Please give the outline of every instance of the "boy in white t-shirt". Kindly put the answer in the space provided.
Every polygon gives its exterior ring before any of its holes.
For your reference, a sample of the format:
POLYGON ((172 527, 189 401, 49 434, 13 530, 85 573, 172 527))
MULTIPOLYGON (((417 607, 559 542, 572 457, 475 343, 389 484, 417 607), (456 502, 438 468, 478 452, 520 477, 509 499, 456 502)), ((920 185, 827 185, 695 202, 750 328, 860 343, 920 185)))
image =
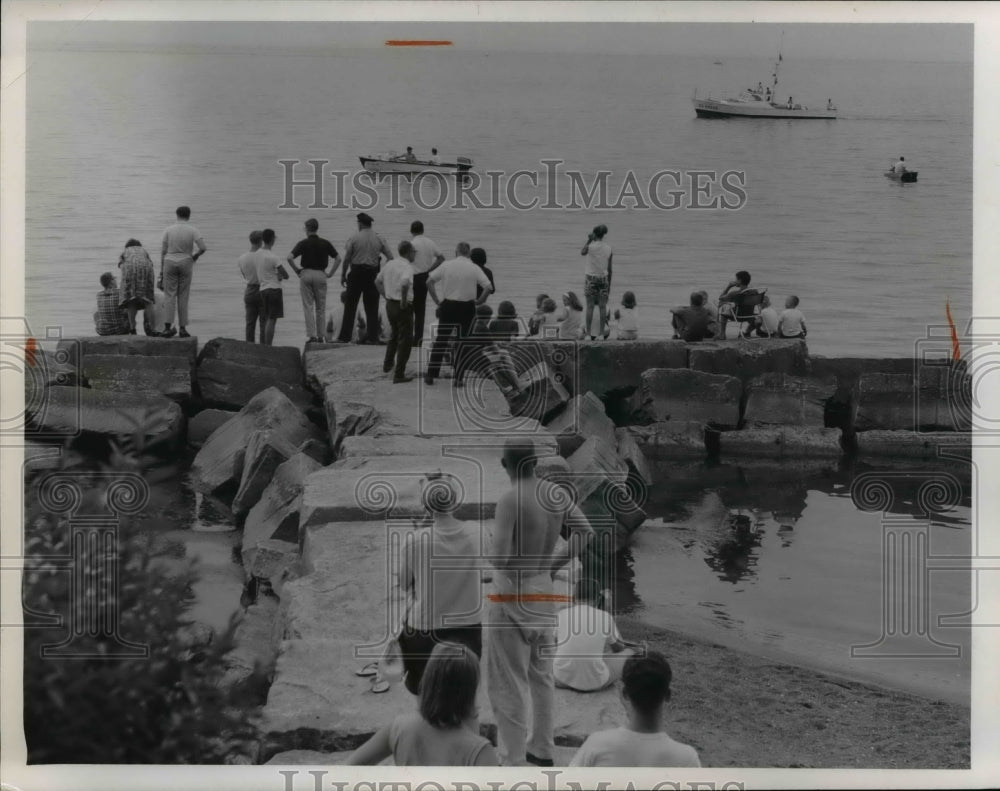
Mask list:
POLYGON ((553 674, 557 686, 584 692, 600 690, 620 679, 625 662, 634 654, 618 633, 612 614, 601 608, 602 595, 598 583, 592 579, 582 579, 577 582, 573 604, 557 613, 557 648, 553 664, 553 674))
POLYGON ((803 314, 798 308, 799 302, 799 298, 793 295, 787 298, 785 304, 785 309, 781 314, 778 327, 779 335, 784 338, 806 338, 807 330, 803 314))
POLYGON ((647 652, 645 656, 629 658, 623 670, 621 698, 628 717, 627 725, 611 730, 597 732, 590 735, 572 759, 570 766, 645 767, 701 767, 695 748, 675 741, 661 730, 665 704, 670 698, 671 669, 665 657, 657 652, 647 652))

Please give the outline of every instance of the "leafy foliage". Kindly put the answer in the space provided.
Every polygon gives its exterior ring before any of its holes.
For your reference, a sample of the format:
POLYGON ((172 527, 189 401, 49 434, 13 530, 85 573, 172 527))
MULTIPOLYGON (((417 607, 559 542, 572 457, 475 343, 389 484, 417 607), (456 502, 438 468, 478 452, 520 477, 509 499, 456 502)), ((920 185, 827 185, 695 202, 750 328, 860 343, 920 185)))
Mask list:
POLYGON ((224 683, 224 654, 231 649, 236 620, 207 646, 193 646, 191 624, 185 618, 193 600, 192 586, 198 572, 190 562, 180 570, 162 561, 165 551, 126 516, 118 516, 115 542, 107 549, 79 542, 81 519, 116 516, 109 507, 114 487, 150 472, 155 478, 153 457, 143 455, 142 426, 124 445, 113 443, 104 463, 93 463, 67 452, 62 469, 34 477, 26 493, 24 601, 24 724, 29 763, 224 763, 251 754, 257 735, 253 718, 224 683), (42 491, 58 474, 77 495, 72 510, 53 514, 52 497, 42 491), (111 603, 111 626, 102 629, 84 617, 103 602, 111 603), (109 553, 117 559, 117 575, 107 574, 109 553))

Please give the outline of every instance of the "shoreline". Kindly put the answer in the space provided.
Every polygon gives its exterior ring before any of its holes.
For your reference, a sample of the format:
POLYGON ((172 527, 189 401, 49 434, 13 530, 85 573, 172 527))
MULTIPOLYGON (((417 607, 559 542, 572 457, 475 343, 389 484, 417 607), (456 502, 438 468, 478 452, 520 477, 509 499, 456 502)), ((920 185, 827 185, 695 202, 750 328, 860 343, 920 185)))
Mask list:
POLYGON ((676 740, 695 746, 705 767, 919 769, 969 769, 971 748, 970 707, 931 698, 760 656, 671 630, 643 624, 625 615, 617 619, 620 631, 627 640, 646 641, 651 649, 665 653, 675 674, 664 729, 676 740))

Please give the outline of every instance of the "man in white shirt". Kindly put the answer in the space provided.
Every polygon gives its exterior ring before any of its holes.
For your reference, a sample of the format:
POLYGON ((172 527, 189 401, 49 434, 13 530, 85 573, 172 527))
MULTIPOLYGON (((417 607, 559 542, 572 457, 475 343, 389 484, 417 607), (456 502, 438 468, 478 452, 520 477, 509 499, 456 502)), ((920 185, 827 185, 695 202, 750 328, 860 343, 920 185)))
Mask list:
POLYGON ((626 662, 622 675, 622 701, 626 709, 628 721, 626 725, 615 729, 597 732, 590 735, 570 762, 570 767, 701 767, 700 761, 695 748, 674 740, 662 730, 665 706, 670 697, 671 670, 666 658, 657 652, 649 651, 645 655, 632 657, 626 662))
POLYGON ((271 229, 265 229, 262 233, 263 248, 255 253, 255 258, 260 289, 261 311, 264 329, 264 345, 273 345, 276 320, 283 317, 283 293, 281 285, 283 269, 279 258, 271 251, 276 238, 275 232, 271 229))
POLYGON ((177 222, 165 229, 161 249, 161 267, 160 274, 167 299, 164 337, 173 337, 177 332, 172 326, 176 309, 180 337, 191 337, 186 329, 188 318, 188 305, 194 265, 207 249, 199 230, 188 222, 192 211, 186 205, 176 209, 177 222))
POLYGON ((428 292, 436 304, 440 306, 439 320, 425 379, 425 384, 432 385, 439 374, 446 347, 453 333, 457 332, 453 363, 454 370, 453 387, 464 386, 464 376, 469 361, 465 346, 475 320, 476 306, 485 302, 492 290, 488 277, 470 258, 471 249, 469 243, 461 242, 456 246, 456 257, 443 263, 431 272, 427 280, 428 292), (483 289, 477 300, 477 286, 483 289))
POLYGON ((577 582, 573 604, 559 611, 557 627, 557 649, 553 664, 555 685, 585 692, 600 690, 620 679, 624 665, 633 652, 621 638, 610 612, 601 608, 602 596, 598 583, 592 579, 581 579, 577 582))
POLYGON ((260 343, 264 344, 264 325, 261 314, 260 288, 257 273, 257 257, 255 253, 262 247, 262 231, 254 230, 249 235, 250 251, 243 254, 238 258, 238 267, 246 283, 244 295, 245 321, 245 341, 249 343, 255 343, 256 327, 260 324, 260 343))
POLYGON ((404 240, 398 246, 399 258, 392 259, 383 266, 376 278, 375 284, 380 294, 385 300, 386 313, 391 330, 382 369, 386 374, 394 370, 393 384, 412 381, 412 377, 405 377, 405 369, 411 352, 413 333, 413 306, 411 298, 413 275, 411 265, 416 255, 412 243, 404 240))
POLYGON ((892 171, 898 175, 901 175, 907 171, 907 168, 905 164, 905 157, 900 156, 899 160, 892 164, 892 171))
POLYGON ((424 227, 422 222, 418 220, 411 223, 410 230, 412 237, 411 242, 415 251, 415 257, 411 266, 414 274, 413 283, 414 335, 415 345, 421 346, 424 334, 425 311, 427 292, 427 281, 429 273, 439 266, 445 259, 435 242, 424 235, 424 227))
POLYGON ((436 148, 432 148, 432 153, 430 159, 430 163, 433 165, 440 165, 441 161, 436 148))

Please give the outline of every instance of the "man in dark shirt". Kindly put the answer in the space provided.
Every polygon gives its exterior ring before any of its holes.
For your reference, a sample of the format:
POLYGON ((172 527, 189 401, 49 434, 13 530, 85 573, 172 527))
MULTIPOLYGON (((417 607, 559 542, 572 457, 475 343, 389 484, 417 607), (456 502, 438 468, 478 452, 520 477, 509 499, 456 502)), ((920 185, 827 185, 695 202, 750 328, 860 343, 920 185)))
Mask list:
POLYGON ((354 325, 359 300, 363 299, 367 329, 367 343, 379 344, 379 306, 380 296, 375 283, 381 264, 382 255, 387 262, 394 257, 385 240, 372 229, 373 219, 364 212, 357 214, 358 232, 347 242, 340 282, 348 290, 338 341, 345 343, 350 342, 351 331, 354 325))
MULTIPOLYGON (((494 276, 492 270, 486 266, 487 258, 486 251, 482 248, 473 248, 469 257, 486 275, 494 293, 496 292, 494 276)), ((482 294, 483 288, 477 286, 477 300, 482 294)))
POLYGON ((709 328, 711 315, 704 305, 704 296, 699 292, 695 292, 690 295, 690 305, 671 308, 672 318, 672 324, 676 333, 675 337, 688 342, 700 341, 712 337, 709 328))
POLYGON ((310 219, 305 222, 306 238, 298 242, 287 257, 287 261, 300 279, 300 292, 303 306, 307 334, 310 342, 322 342, 325 325, 326 310, 327 280, 334 275, 341 263, 338 253, 331 243, 318 235, 318 223, 316 219, 310 219), (328 261, 333 258, 333 267, 327 272, 328 261), (301 267, 296 267, 295 258, 301 257, 301 267))

